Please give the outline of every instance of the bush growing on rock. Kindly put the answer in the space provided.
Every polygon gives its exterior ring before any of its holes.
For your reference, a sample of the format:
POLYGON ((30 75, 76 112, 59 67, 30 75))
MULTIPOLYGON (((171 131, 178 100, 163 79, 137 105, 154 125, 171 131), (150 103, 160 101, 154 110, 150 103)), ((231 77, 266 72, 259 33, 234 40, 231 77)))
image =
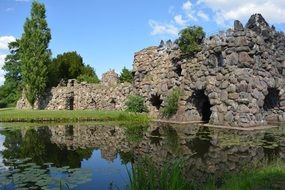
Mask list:
POLYGON ((126 103, 127 109, 127 111, 132 112, 137 112, 139 113, 146 112, 148 111, 146 106, 145 105, 144 98, 141 96, 129 96, 126 103))
POLYGON ((122 69, 122 71, 119 78, 121 83, 126 82, 130 82, 131 83, 133 79, 133 77, 131 71, 129 70, 125 67, 122 69))
POLYGON ((184 54, 188 54, 191 55, 199 51, 200 49, 199 45, 202 41, 205 36, 205 32, 204 32, 202 27, 198 26, 191 26, 193 27, 188 27, 180 31, 178 40, 177 41, 178 44, 181 50, 184 54))
POLYGON ((162 113, 163 117, 169 118, 175 114, 177 112, 178 108, 178 104, 180 95, 180 91, 177 89, 176 89, 172 91, 166 99, 165 107, 163 108, 162 113))

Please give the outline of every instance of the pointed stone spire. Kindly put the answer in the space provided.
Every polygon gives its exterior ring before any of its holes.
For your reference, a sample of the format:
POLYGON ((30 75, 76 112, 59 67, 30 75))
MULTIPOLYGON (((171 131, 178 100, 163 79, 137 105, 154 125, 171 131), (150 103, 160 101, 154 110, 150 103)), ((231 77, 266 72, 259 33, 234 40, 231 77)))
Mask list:
POLYGON ((270 29, 270 27, 268 23, 266 21, 261 14, 256 14, 252 15, 246 25, 246 28, 250 29, 254 31, 259 34, 264 30, 266 30, 270 29))

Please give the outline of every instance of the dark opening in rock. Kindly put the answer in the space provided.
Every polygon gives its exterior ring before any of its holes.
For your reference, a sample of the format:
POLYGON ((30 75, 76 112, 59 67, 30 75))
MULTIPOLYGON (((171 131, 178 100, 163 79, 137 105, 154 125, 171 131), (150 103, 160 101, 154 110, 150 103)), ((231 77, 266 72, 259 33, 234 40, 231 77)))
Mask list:
POLYGON ((159 110, 163 101, 162 99, 161 101, 161 95, 156 94, 154 95, 155 94, 151 95, 150 101, 152 105, 152 106, 156 107, 157 110, 159 110))
POLYGON ((69 97, 67 100, 67 110, 74 110, 74 97, 72 96, 73 97, 69 97))
POLYGON ((110 102, 113 106, 114 109, 116 106, 116 99, 114 98, 112 98, 110 102))
POLYGON ((217 53, 216 52, 217 62, 218 60, 218 65, 219 67, 223 67, 224 65, 224 59, 221 52, 217 53))
POLYGON ((180 78, 182 72, 182 68, 180 64, 177 64, 174 71, 180 78))
POLYGON ((281 91, 276 88, 268 88, 268 93, 266 97, 265 98, 263 107, 265 111, 267 111, 271 109, 273 109, 277 107, 279 107, 280 103, 280 99, 279 92, 281 91))
POLYGON ((74 86, 74 82, 76 81, 72 80, 70 82, 70 86, 73 87, 74 86))
POLYGON ((208 96, 206 96, 204 90, 195 90, 191 98, 192 102, 197 109, 197 110, 202 118, 202 120, 203 122, 208 123, 210 119, 212 113, 211 109, 211 105, 208 96))

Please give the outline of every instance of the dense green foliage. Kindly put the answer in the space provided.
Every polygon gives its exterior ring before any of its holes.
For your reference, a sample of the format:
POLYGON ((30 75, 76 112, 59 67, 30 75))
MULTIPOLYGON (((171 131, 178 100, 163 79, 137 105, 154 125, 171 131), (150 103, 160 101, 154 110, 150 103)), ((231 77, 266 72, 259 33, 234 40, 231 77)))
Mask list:
POLYGON ((47 66, 49 62, 51 54, 50 50, 48 48, 49 42, 51 39, 51 34, 46 19, 45 8, 44 4, 42 4, 36 1, 33 1, 32 6, 31 14, 30 18, 27 18, 24 27, 24 32, 22 35, 20 42, 20 49, 21 69, 21 73, 23 85, 27 99, 32 106, 33 106, 38 96, 42 94, 46 90, 47 74, 47 66))
POLYGON ((210 178, 207 182, 203 184, 199 184, 194 181, 190 183, 184 178, 183 173, 183 162, 177 161, 169 162, 163 165, 160 169, 149 161, 147 160, 140 160, 132 167, 132 175, 129 171, 130 184, 129 188, 130 190, 157 189, 174 190, 178 189, 183 190, 214 190, 218 189, 223 190, 236 190, 269 189, 279 189, 285 186, 285 166, 282 162, 278 161, 275 163, 266 166, 260 169, 249 169, 242 172, 238 174, 230 175, 220 178, 210 178))
POLYGON ((76 52, 67 52, 57 56, 57 57, 53 59, 48 68, 49 81, 48 86, 56 86, 63 78, 63 80, 72 79, 77 79, 82 82, 83 81, 85 81, 91 83, 96 83, 100 82, 93 68, 88 65, 86 66, 83 61, 83 58, 76 52))
POLYGON ((170 93, 166 99, 165 106, 162 111, 163 117, 169 118, 175 114, 177 112, 178 108, 178 104, 180 95, 180 91, 176 89, 174 90, 170 93))
POLYGON ((183 175, 182 171, 183 165, 181 161, 174 161, 166 164, 160 169, 155 165, 151 162, 147 160, 139 160, 132 168, 132 174, 128 171, 130 182, 130 186, 126 189, 135 190, 155 190, 159 189, 164 190, 191 190, 192 186, 188 183, 186 181, 183 175))
POLYGON ((132 72, 125 67, 122 69, 122 71, 119 78, 121 83, 126 82, 130 82, 130 84, 133 80, 133 77, 132 72))
POLYGON ((146 112, 148 111, 146 106, 145 105, 144 98, 140 96, 136 96, 136 95, 134 96, 129 96, 127 102, 126 100, 127 111, 132 112, 137 112, 139 113, 146 112))
POLYGON ((200 50, 199 44, 200 44, 205 36, 205 32, 204 32, 202 27, 196 26, 191 26, 193 27, 188 27, 180 31, 178 40, 177 41, 180 48, 183 53, 191 55, 195 53, 200 50))
POLYGON ((0 88, 0 107, 15 106, 16 102, 19 98, 21 94, 21 82, 20 67, 19 46, 19 41, 15 41, 17 42, 12 42, 9 44, 10 54, 6 56, 4 67, 3 65, 3 70, 6 72, 5 77, 5 83, 0 88))

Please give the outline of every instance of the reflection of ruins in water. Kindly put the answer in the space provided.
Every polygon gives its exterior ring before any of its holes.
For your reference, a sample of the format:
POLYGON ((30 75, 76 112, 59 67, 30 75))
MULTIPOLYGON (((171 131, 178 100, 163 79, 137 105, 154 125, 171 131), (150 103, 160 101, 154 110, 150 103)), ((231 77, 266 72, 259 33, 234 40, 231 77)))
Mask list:
POLYGON ((77 126, 68 125, 64 126, 50 127, 51 134, 52 134, 51 138, 51 142, 56 144, 60 147, 64 146, 71 150, 75 150, 79 148, 93 148, 101 150, 102 158, 111 161, 115 159, 118 152, 123 152, 125 153, 130 151, 131 144, 127 140, 126 130, 122 127, 108 126, 81 126, 83 125, 77 126))
POLYGON ((219 176, 231 172, 238 172, 247 167, 257 167, 258 163, 262 163, 275 157, 285 159, 285 130, 280 128, 259 131, 241 131, 225 129, 219 129, 194 126, 176 126, 152 124, 144 133, 143 139, 136 143, 128 141, 126 129, 121 127, 101 126, 92 127, 88 126, 66 126, 50 127, 52 136, 51 141, 61 147, 65 146, 69 149, 74 150, 78 148, 86 148, 90 147, 100 149, 104 159, 110 160, 114 160, 118 152, 122 153, 131 153, 135 162, 141 158, 147 157, 157 165, 161 165, 166 161, 174 159, 181 159, 185 160, 185 173, 189 179, 201 180, 204 181, 208 176, 213 175, 219 176))

